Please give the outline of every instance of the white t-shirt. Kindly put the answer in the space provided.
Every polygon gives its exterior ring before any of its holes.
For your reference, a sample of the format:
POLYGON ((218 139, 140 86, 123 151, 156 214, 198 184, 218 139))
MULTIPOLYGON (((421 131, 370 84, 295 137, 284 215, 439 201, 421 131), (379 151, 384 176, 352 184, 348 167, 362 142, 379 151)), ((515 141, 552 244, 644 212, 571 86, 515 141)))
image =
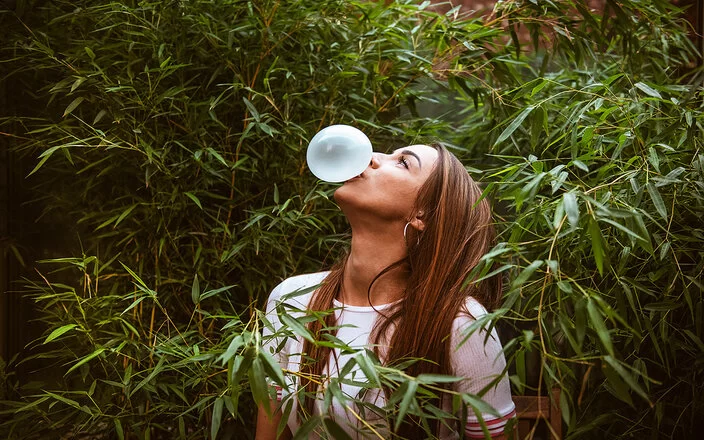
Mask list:
MULTIPOLYGON (((349 382, 366 382, 367 378, 356 363, 351 369, 345 369, 345 364, 356 356, 366 356, 364 348, 373 349, 369 338, 377 318, 393 304, 370 306, 348 306, 334 299, 338 339, 349 346, 351 350, 334 349, 324 375, 339 377, 341 370, 345 373, 343 377, 346 381, 340 385, 341 393, 337 393, 327 403, 320 399, 316 401, 318 413, 322 413, 325 405, 330 405, 328 412, 341 427, 354 438, 379 438, 372 430, 376 430, 383 438, 388 429, 383 420, 355 405, 350 399, 359 398, 361 388, 349 382)), ((463 314, 454 319, 451 343, 456 349, 451 350, 451 363, 454 375, 465 379, 453 384, 453 391, 477 394, 503 372, 506 364, 501 344, 494 329, 488 339, 484 331, 476 331, 468 336, 464 330, 487 311, 475 300, 469 296, 466 304, 471 316, 463 314)), ((270 336, 285 326, 276 309, 281 302, 290 318, 299 319, 305 316, 313 291, 301 292, 313 288, 324 281, 328 271, 296 276, 286 279, 271 292, 266 309, 266 318, 274 328, 265 327, 264 336, 270 336)), ((482 396, 482 400, 495 409, 501 416, 481 414, 491 434, 501 434, 507 421, 515 415, 515 406, 511 398, 508 377, 504 374, 497 384, 482 396)), ((266 345, 282 368, 295 374, 287 374, 288 388, 278 397, 286 402, 289 393, 296 391, 295 373, 299 371, 303 341, 301 337, 272 338, 266 345)), ((470 438, 485 438, 475 413, 469 408, 465 435, 470 438)), ((380 391, 365 393, 363 400, 379 407, 383 406, 385 398, 380 391)), ((288 426, 294 434, 299 427, 296 412, 297 399, 292 398, 293 406, 288 421, 288 426)), ((440 438, 457 438, 457 433, 444 432, 440 434, 440 438)), ((448 411, 452 408, 442 408, 448 411)))

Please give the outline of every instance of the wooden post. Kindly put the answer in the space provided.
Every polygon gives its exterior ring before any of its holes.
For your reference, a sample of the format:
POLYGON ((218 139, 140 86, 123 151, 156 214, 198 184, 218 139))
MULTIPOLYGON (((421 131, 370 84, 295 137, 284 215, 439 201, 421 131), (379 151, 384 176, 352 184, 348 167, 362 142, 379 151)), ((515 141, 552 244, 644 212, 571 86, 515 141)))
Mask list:
POLYGON ((513 396, 518 420, 518 428, 517 432, 520 439, 531 438, 530 433, 541 419, 546 421, 547 435, 553 440, 562 440, 562 420, 560 406, 560 388, 553 388, 551 391, 551 396, 513 396))

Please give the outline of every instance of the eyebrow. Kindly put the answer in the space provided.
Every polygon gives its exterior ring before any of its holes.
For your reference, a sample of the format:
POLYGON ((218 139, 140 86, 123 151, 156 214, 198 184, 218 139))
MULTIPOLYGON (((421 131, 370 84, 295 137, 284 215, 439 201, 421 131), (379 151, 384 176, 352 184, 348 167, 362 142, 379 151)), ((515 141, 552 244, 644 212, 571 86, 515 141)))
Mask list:
POLYGON ((412 156, 416 159, 418 163, 419 169, 422 169, 422 165, 420 157, 415 153, 413 151, 405 149, 407 150, 401 150, 400 154, 404 155, 408 155, 412 156))

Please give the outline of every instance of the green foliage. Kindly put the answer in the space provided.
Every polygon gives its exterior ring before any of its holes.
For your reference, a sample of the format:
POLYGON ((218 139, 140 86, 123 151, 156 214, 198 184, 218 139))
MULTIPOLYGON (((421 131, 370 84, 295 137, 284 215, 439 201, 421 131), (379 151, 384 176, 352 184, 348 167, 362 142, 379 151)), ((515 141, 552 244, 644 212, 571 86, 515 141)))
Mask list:
MULTIPOLYGON (((378 150, 437 139, 447 144, 485 184, 499 216, 501 243, 485 257, 509 277, 504 306, 491 315, 500 319, 515 392, 561 387, 563 415, 571 438, 688 437, 701 426, 703 371, 704 169, 702 88, 681 76, 697 57, 670 2, 607 2, 604 13, 591 12, 585 1, 501 2, 487 19, 432 12, 414 2, 294 1, 198 1, 184 2, 21 2, 17 13, 1 12, 0 23, 10 31, 2 44, 5 86, 23 97, 12 116, 0 120, 3 133, 13 133, 17 151, 37 159, 28 179, 45 214, 82 243, 66 253, 82 257, 55 259, 40 265, 41 277, 27 282, 47 330, 29 354, 7 366, 7 371, 39 364, 34 380, 21 384, 9 373, 2 429, 7 438, 39 438, 55 434, 115 438, 251 438, 254 400, 265 397, 267 377, 280 382, 282 373, 262 348, 257 309, 280 278, 329 265, 342 248, 346 228, 327 187, 316 182, 304 167, 306 142, 322 127, 335 123, 356 125, 367 133, 378 150)), ((438 378, 410 378, 360 357, 358 362, 372 384, 380 382, 396 390, 384 412, 393 425, 404 416, 452 418, 440 409, 420 404, 438 378)), ((309 429, 340 430, 329 419, 312 419, 309 429)), ((458 396, 456 404, 482 405, 475 396, 458 396)))

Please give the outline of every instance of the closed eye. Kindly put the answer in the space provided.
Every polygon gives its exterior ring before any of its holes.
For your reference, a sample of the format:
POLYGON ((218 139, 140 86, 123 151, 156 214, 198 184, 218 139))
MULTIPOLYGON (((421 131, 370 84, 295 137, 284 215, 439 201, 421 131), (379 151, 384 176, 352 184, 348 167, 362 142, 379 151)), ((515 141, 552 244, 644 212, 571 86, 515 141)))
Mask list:
POLYGON ((409 164, 405 156, 399 156, 398 163, 402 164, 406 169, 409 169, 409 164))
POLYGON ((417 165, 418 169, 422 169, 421 159, 418 155, 409 149, 406 149, 399 152, 400 155, 399 159, 399 163, 403 164, 405 168, 410 169, 409 164, 410 165, 408 157, 413 157, 417 161, 417 165))

